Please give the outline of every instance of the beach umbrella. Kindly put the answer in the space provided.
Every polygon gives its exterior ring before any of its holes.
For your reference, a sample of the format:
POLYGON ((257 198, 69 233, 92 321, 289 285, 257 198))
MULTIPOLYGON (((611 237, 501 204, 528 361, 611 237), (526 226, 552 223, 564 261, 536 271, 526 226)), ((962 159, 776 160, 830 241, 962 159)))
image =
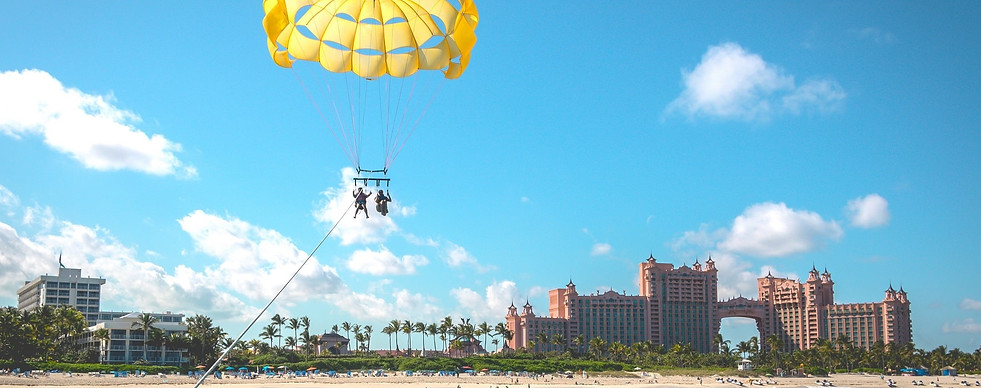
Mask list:
POLYGON ((306 369, 308 371, 312 371, 317 369, 318 368, 312 366, 306 369))
POLYGON ((204 365, 199 365, 195 367, 198 369, 203 369, 207 367, 204 365))
POLYGON ((265 370, 271 369, 271 367, 267 365, 265 366, 263 366, 262 369, 265 370))
POLYGON ((235 370, 235 368, 231 366, 228 366, 224 369, 227 370, 235 370))
POLYGON ((248 368, 246 367, 241 367, 237 369, 241 370, 248 370, 248 368))
POLYGON ((277 367, 280 369, 286 369, 286 366, 284 365, 277 367))

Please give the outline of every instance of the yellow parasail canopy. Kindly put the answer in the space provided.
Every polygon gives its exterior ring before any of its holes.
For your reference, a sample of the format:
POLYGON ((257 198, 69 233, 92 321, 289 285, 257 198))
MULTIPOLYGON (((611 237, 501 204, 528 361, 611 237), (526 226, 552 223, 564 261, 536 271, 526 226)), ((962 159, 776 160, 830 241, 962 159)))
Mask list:
POLYGON ((446 78, 457 79, 466 68, 470 58, 470 52, 476 41, 475 29, 478 21, 477 9, 471 0, 460 0, 460 10, 443 0, 263 0, 264 15, 263 24, 267 36, 268 49, 275 63, 283 67, 291 67, 294 60, 316 61, 327 71, 340 73, 352 72, 360 77, 374 78, 386 75, 405 78, 419 70, 442 70, 446 78))

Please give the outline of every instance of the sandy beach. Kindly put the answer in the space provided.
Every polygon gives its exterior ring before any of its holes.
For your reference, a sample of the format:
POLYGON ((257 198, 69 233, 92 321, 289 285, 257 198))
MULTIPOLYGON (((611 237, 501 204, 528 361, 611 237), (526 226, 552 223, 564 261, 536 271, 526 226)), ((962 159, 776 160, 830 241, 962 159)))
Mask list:
MULTIPOLYGON (((249 388, 279 387, 386 388, 525 388, 546 386, 553 388, 577 388, 583 386, 601 386, 611 388, 663 387, 740 387, 734 383, 718 382, 713 377, 675 376, 663 376, 655 373, 644 375, 638 372, 636 377, 584 377, 566 378, 560 375, 535 378, 499 376, 462 376, 458 377, 389 375, 384 377, 280 377, 248 379, 233 378, 207 379, 203 385, 249 385, 249 388)), ((892 379, 898 388, 914 388, 913 381, 923 381, 926 387, 936 388, 931 381, 944 388, 975 386, 981 377, 969 375, 952 377, 930 376, 915 377, 903 376, 886 376, 855 374, 837 374, 829 377, 786 377, 765 379, 771 383, 764 386, 783 387, 821 387, 820 381, 828 380, 836 387, 870 387, 887 388, 887 380, 892 379)), ((111 386, 116 387, 140 387, 150 385, 163 385, 183 387, 193 386, 197 380, 191 377, 174 375, 164 376, 129 377, 95 376, 76 374, 70 377, 62 372, 34 378, 0 376, 0 386, 64 387, 68 386, 85 387, 111 386)), ((750 385, 750 378, 739 378, 748 387, 760 387, 750 385)))

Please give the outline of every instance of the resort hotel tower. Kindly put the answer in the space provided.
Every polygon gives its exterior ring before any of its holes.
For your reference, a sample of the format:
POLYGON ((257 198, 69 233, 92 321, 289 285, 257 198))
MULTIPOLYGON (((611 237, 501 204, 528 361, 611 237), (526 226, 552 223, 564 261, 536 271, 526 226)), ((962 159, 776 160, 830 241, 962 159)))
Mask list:
POLYGON ((560 351, 572 345, 576 336, 582 336, 586 343, 597 336, 608 343, 615 342, 627 345, 639 342, 650 342, 656 345, 688 344, 697 352, 714 352, 718 346, 712 342, 719 332, 721 318, 740 317, 755 319, 761 340, 775 333, 781 337, 785 351, 810 348, 816 345, 819 338, 834 339, 847 335, 854 345, 868 349, 877 341, 902 344, 912 341, 909 301, 903 288, 896 292, 890 285, 882 302, 843 304, 834 304, 833 282, 830 273, 811 270, 806 282, 769 275, 758 279, 758 299, 740 297, 722 301, 718 300, 718 270, 710 257, 703 265, 696 261, 690 268, 686 265, 676 268, 670 263, 658 263, 652 256, 639 265, 639 295, 627 295, 611 291, 590 295, 580 295, 571 279, 565 287, 549 291, 549 316, 536 316, 530 303, 526 302, 520 312, 512 303, 504 320, 513 337, 507 344, 510 349, 533 348, 538 351, 560 351))

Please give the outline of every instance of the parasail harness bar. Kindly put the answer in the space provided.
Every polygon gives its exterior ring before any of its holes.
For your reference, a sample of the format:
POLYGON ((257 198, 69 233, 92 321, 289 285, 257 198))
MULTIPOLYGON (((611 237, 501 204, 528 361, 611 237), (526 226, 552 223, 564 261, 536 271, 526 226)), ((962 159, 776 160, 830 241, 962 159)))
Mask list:
MULTIPOLYGON (((389 187, 390 183, 390 178, 362 177, 361 176, 353 178, 356 187, 359 183, 363 183, 365 187, 369 186, 369 182, 374 183, 374 186, 379 187, 384 183, 385 187, 389 187)), ((360 176, 362 173, 369 174, 375 174, 380 173, 383 175, 387 175, 387 169, 375 170, 368 170, 358 167, 357 172, 360 176)))

